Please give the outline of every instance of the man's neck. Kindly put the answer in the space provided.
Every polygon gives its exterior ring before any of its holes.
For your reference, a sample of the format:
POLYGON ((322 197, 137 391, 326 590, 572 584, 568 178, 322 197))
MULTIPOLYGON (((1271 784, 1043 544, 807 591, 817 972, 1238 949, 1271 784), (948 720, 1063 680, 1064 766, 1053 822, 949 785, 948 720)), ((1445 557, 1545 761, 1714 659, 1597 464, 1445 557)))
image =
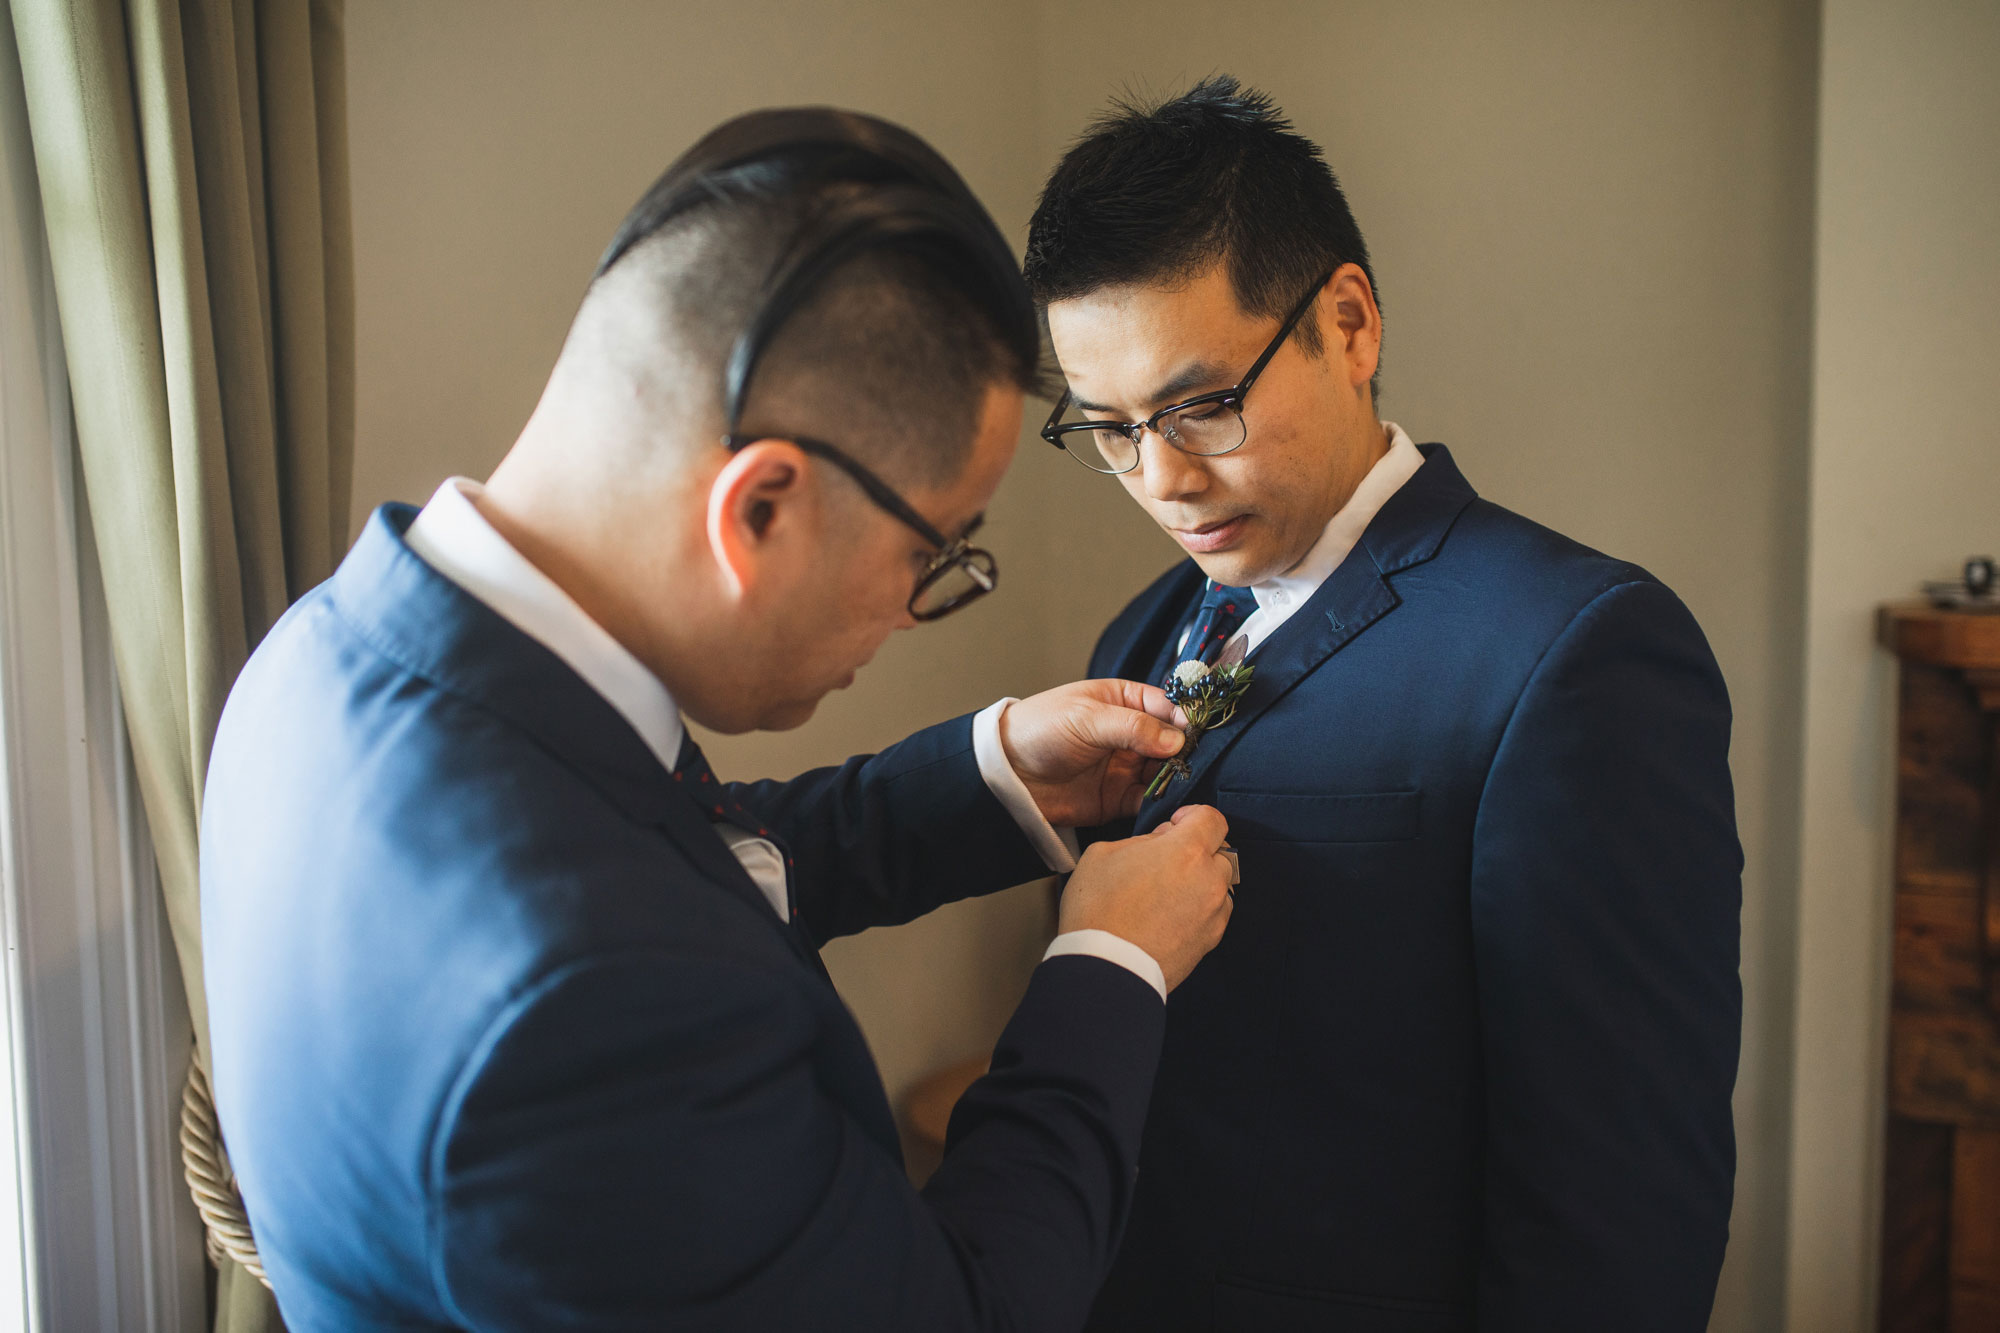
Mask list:
POLYGON ((1364 447, 1356 452, 1362 461, 1324 517, 1312 538, 1284 569, 1256 582, 1267 583, 1295 576, 1324 538, 1327 530, 1339 515, 1351 502, 1370 472, 1389 452, 1393 439, 1393 430, 1371 415, 1373 447, 1364 447))
POLYGON ((693 580, 656 577, 649 557, 669 548, 672 534, 661 532, 655 539, 660 544, 622 542, 618 537, 620 513, 614 502, 571 514, 555 488, 524 496, 523 478, 496 475, 474 501, 482 517, 531 564, 573 600, 582 611, 683 701, 701 690, 676 663, 688 662, 702 619, 695 607, 676 605, 691 598, 693 580))

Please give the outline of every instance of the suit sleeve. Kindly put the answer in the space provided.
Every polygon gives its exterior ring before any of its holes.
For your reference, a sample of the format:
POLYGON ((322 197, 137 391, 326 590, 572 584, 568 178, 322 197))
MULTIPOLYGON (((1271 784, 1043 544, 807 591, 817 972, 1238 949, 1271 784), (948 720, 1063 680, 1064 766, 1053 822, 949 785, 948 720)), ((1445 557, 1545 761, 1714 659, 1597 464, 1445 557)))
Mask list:
POLYGON ((970 714, 926 729, 876 755, 856 757, 839 766, 812 771, 790 781, 730 785, 735 797, 777 831, 793 858, 792 876, 801 921, 816 943, 877 926, 907 922, 946 903, 1045 877, 1048 866, 980 775, 973 745, 970 714))
POLYGON ((1698 1333, 1706 1327, 1727 1237, 1735 1171, 1731 1102, 1740 1038, 1739 927, 1741 860, 1727 760, 1730 718, 1724 683, 1696 623, 1672 592, 1653 582, 1628 582, 1605 592, 1578 614, 1536 667, 1498 749, 1476 820, 1471 902, 1487 1083, 1485 1213, 1478 1291, 1478 1327, 1491 1333, 1617 1330, 1698 1333))
POLYGON ((434 1153, 433 1279, 454 1320, 474 1330, 850 1330, 871 1333, 1078 1329, 1108 1265, 1130 1204, 1140 1132, 1165 1011, 1147 984, 1102 959, 1060 958, 1040 965, 995 1054, 994 1072, 973 1088, 952 1118, 950 1148, 926 1193, 912 1189, 899 1161, 826 1096, 814 1066, 824 1008, 803 995, 800 977, 764 975, 735 965, 648 950, 567 969, 520 999, 473 1057, 463 1087, 447 1106, 434 1153))

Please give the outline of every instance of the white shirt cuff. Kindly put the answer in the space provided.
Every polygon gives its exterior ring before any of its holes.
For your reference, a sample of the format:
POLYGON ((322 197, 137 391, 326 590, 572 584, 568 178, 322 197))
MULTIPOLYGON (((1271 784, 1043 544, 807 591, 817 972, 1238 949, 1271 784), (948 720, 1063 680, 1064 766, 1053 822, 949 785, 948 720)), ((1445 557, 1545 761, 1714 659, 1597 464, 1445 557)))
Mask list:
POLYGON ((1007 759, 999 736, 1000 719, 1006 708, 1018 699, 1005 697, 976 715, 973 721, 973 744, 978 768, 989 789, 1015 821, 1052 873, 1067 873, 1075 869, 1078 851, 1075 830, 1054 828, 1043 815, 1007 759))
POLYGON ((1098 957, 1127 969, 1147 982, 1165 1002, 1167 995, 1164 973, 1159 963, 1141 947, 1113 933, 1096 929, 1084 929, 1058 934, 1044 953, 1044 960, 1063 955, 1076 954, 1098 957))

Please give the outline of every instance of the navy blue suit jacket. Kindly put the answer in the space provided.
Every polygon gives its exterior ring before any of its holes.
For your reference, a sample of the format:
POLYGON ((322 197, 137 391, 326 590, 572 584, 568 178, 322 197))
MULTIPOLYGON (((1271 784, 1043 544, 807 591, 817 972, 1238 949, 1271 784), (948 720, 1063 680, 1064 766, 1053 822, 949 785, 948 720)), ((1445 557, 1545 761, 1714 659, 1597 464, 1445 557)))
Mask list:
POLYGON ((879 755, 784 782, 735 789, 793 850, 801 930, 782 924, 697 807, 618 714, 559 659, 427 566, 401 540, 413 510, 379 510, 335 577, 296 606, 258 649, 230 696, 213 752, 202 827, 203 922, 215 1085, 224 1131, 282 1312, 295 1333, 392 1329, 1037 1330, 1080 1326, 1128 1212, 1139 1134, 1165 1017, 1147 983, 1100 958, 1063 957, 1041 964, 983 1079, 957 1108, 943 1165, 921 1196, 906 1180, 886 1097, 862 1035, 818 967, 817 942, 1046 872, 978 774, 966 718, 930 729, 879 755))
MULTIPOLYGON (((1730 1102, 1738 1056, 1740 859, 1727 761, 1730 715, 1723 682, 1699 627, 1657 580, 1477 498, 1442 446, 1428 445, 1424 466, 1385 506, 1336 573, 1258 649, 1252 686, 1232 723, 1201 741, 1191 776, 1140 813, 1142 831, 1182 802, 1213 802, 1227 815, 1243 878, 1228 934, 1171 998, 1132 1222, 1091 1324, 1096 1330, 1339 1330, 1343 1333, 1631 1333, 1704 1329, 1726 1240, 1735 1160, 1730 1102)), ((1190 562, 1170 571, 1120 614, 1099 643, 1090 674, 1160 681, 1203 587, 1190 562)))

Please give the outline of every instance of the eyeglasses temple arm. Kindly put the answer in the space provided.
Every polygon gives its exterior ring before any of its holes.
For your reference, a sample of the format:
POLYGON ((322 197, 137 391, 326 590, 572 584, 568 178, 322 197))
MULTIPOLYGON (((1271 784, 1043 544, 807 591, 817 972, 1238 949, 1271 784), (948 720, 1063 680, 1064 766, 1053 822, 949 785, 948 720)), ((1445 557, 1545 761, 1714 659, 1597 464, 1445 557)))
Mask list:
POLYGON ((1040 433, 1045 440, 1059 449, 1063 447, 1055 432, 1056 426, 1071 400, 1071 393, 1066 388, 1056 402, 1040 433))
MULTIPOLYGON (((782 438, 809 454, 825 459, 846 473, 879 505, 942 551, 952 546, 952 539, 946 537, 910 506, 894 491, 860 464, 835 447, 810 437, 788 436, 782 438)), ((723 436, 722 443, 733 453, 751 442, 749 437, 734 433, 723 436)))
POLYGON ((1239 397, 1246 394, 1259 376, 1306 314, 1313 306, 1334 272, 1330 271, 1323 275, 1290 314, 1277 335, 1242 379, 1236 390, 1239 397))

